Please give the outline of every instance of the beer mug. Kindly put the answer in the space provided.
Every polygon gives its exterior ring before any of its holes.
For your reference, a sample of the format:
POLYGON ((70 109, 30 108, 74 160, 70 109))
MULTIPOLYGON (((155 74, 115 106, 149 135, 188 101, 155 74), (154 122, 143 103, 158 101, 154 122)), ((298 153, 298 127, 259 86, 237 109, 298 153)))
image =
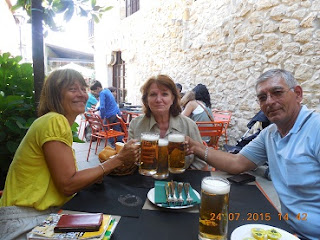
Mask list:
POLYGON ((159 139, 158 144, 158 157, 156 163, 156 173, 153 175, 151 176, 154 177, 156 179, 164 179, 168 177, 169 176, 168 165, 168 140, 164 139, 159 139))
POLYGON ((147 132, 148 133, 141 133, 141 151, 139 169, 139 173, 143 175, 150 176, 156 173, 156 163, 158 156, 158 146, 159 134, 155 133, 151 133, 147 132))
POLYGON ((186 137, 182 134, 178 133, 173 133, 175 134, 169 134, 168 137, 168 149, 169 157, 168 155, 169 171, 172 173, 181 173, 185 171, 185 146, 184 142, 186 137))
POLYGON ((201 202, 200 206, 199 227, 199 236, 198 236, 200 240, 227 240, 228 217, 229 197, 230 187, 230 183, 226 179, 219 177, 213 177, 211 176, 203 178, 201 185, 201 202))

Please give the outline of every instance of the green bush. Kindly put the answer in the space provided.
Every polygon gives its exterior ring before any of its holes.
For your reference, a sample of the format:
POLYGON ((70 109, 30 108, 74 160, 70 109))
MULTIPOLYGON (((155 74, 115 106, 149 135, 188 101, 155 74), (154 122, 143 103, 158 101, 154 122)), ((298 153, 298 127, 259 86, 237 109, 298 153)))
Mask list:
POLYGON ((3 186, 5 176, 17 148, 29 127, 36 118, 35 102, 34 97, 34 92, 33 69, 31 63, 20 63, 22 58, 20 56, 16 57, 12 57, 9 52, 2 55, 0 55, 0 190, 3 186))

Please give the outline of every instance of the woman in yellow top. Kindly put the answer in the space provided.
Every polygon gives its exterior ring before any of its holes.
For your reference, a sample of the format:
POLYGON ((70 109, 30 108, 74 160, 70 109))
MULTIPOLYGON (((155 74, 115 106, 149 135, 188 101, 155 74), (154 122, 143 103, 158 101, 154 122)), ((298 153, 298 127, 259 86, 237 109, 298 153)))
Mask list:
POLYGON ((136 160, 130 156, 138 157, 138 146, 134 144, 135 140, 128 142, 116 157, 95 167, 78 171, 72 147, 73 140, 71 126, 78 115, 84 112, 88 96, 86 92, 87 85, 81 74, 71 69, 53 71, 45 82, 41 94, 38 112, 39 118, 34 121, 18 148, 9 169, 2 197, 0 201, 0 239, 15 239, 19 236, 23 236, 35 226, 45 219, 49 213, 55 212, 75 194, 80 190, 100 180, 118 166, 129 164, 136 160))

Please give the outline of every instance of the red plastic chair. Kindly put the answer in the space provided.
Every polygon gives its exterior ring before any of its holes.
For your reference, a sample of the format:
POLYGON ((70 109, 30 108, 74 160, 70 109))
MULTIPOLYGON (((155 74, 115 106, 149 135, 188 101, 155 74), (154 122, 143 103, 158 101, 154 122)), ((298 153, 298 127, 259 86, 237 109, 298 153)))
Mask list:
POLYGON ((224 126, 222 134, 224 136, 226 144, 228 143, 227 130, 231 119, 232 113, 232 112, 225 110, 221 110, 213 109, 212 112, 214 119, 214 121, 219 121, 224 123, 224 126))
POLYGON ((87 158, 87 162, 89 157, 92 143, 95 138, 97 139, 97 142, 95 150, 95 154, 97 154, 97 149, 102 139, 105 139, 105 147, 107 144, 107 142, 109 138, 115 138, 115 142, 117 137, 121 136, 125 136, 125 132, 117 131, 112 129, 112 126, 119 124, 120 123, 104 124, 100 116, 96 114, 90 113, 85 113, 85 117, 91 128, 92 132, 90 140, 89 148, 87 158))
POLYGON ((122 141, 125 143, 127 142, 128 138, 128 129, 129 123, 126 123, 122 117, 117 114, 118 115, 116 115, 120 123, 122 129, 125 134, 125 135, 122 141))
POLYGON ((208 121, 206 122, 196 122, 197 125, 201 136, 204 137, 210 137, 210 141, 206 143, 208 147, 212 147, 216 149, 220 148, 219 147, 218 143, 224 127, 224 123, 215 121, 214 122, 208 121))

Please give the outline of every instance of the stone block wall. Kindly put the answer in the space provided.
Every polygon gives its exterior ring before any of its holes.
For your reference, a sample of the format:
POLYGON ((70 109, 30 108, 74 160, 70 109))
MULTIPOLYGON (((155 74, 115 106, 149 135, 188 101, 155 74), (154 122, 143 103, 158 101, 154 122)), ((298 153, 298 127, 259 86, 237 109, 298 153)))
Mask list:
POLYGON ((320 0, 196 0, 162 0, 150 8, 144 8, 127 18, 122 19, 114 32, 105 32, 108 49, 106 53, 116 50, 121 50, 123 59, 126 63, 126 81, 128 92, 128 101, 140 105, 140 87, 150 76, 161 73, 170 75, 176 82, 182 83, 184 92, 191 89, 198 83, 206 84, 210 93, 213 108, 229 110, 234 112, 228 133, 232 144, 241 137, 247 129, 246 125, 259 109, 255 96, 254 85, 258 76, 265 71, 272 68, 283 68, 292 72, 304 89, 304 103, 310 108, 320 111, 320 0))

